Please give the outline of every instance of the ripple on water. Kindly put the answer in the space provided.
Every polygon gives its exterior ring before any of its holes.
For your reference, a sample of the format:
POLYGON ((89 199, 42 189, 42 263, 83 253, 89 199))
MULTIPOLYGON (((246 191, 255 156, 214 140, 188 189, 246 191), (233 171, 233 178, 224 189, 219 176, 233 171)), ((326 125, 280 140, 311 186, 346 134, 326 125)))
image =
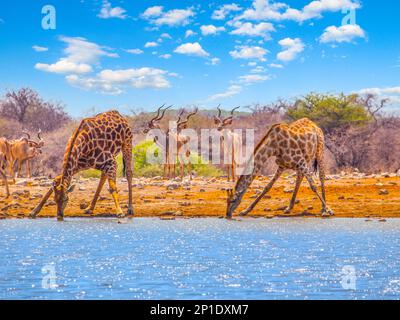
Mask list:
POLYGON ((400 241, 400 220, 390 220, 386 223, 366 223, 361 219, 306 220, 298 219, 247 219, 240 221, 227 221, 223 219, 187 219, 168 221, 156 219, 137 218, 125 224, 118 224, 112 219, 68 219, 62 224, 51 219, 25 220, 0 220, 0 298, 15 299, 111 299, 241 299, 349 299, 396 299, 400 298, 400 262, 398 256, 400 241), (356 272, 356 290, 347 290, 342 287, 344 266, 353 266, 356 272), (42 285, 50 265, 55 271, 55 285, 51 288, 42 285))

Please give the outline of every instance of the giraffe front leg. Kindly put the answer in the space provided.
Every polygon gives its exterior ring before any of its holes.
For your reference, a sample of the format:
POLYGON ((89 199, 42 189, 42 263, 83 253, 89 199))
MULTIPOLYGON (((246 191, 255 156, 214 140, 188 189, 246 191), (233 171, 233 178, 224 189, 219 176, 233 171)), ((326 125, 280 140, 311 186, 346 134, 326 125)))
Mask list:
POLYGON ((107 178, 106 174, 103 172, 102 172, 98 187, 97 188, 96 192, 92 201, 89 208, 84 213, 89 215, 93 214, 97 201, 102 189, 107 178))
POLYGON ((263 191, 249 207, 245 210, 239 213, 240 216, 244 216, 251 212, 258 203, 270 190, 281 175, 283 173, 284 169, 280 168, 279 167, 272 179, 264 189, 263 191))
POLYGON ((306 179, 308 180, 311 190, 315 193, 321 202, 322 206, 322 208, 321 213, 323 217, 327 217, 332 215, 333 213, 333 211, 327 207, 326 203, 322 196, 319 193, 317 187, 314 182, 312 177, 311 174, 307 173, 306 175, 306 179))
POLYGON ((117 189, 116 182, 115 178, 108 178, 110 190, 109 188, 109 190, 111 194, 115 204, 116 210, 117 215, 123 215, 123 212, 120 206, 119 201, 118 193, 117 189))
POLYGON ((289 205, 285 210, 284 213, 286 214, 290 214, 295 204, 296 200, 297 194, 301 185, 304 175, 300 172, 297 173, 296 184, 293 192, 291 201, 289 205))

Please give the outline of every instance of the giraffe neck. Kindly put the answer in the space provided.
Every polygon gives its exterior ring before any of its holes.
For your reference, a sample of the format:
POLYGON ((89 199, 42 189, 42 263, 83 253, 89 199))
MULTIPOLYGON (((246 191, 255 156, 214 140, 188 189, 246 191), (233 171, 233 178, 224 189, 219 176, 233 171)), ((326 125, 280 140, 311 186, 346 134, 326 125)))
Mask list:
POLYGON ((63 165, 63 170, 61 179, 61 183, 67 190, 70 185, 72 178, 77 172, 84 168, 80 167, 78 162, 84 141, 83 142, 81 138, 77 138, 72 141, 73 145, 68 146, 68 151, 65 155, 63 165))

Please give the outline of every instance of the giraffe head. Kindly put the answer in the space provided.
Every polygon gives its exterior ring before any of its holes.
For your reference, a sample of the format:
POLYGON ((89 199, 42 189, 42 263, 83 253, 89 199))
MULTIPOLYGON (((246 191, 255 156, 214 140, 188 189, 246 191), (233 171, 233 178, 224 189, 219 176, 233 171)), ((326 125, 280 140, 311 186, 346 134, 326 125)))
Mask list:
POLYGON ((161 129, 159 123, 160 120, 164 117, 166 110, 167 110, 172 107, 172 105, 165 108, 164 109, 165 104, 162 105, 162 106, 158 108, 157 115, 148 122, 147 126, 143 131, 144 134, 147 134, 150 130, 159 129, 159 130, 161 129), (161 116, 160 113, 160 111, 161 112, 161 116), (162 113, 161 111, 162 110, 162 113))
POLYGON ((54 200, 56 202, 57 208, 57 215, 58 217, 63 215, 64 210, 68 203, 69 199, 69 198, 68 194, 74 190, 75 186, 76 185, 70 185, 72 186, 65 187, 63 183, 61 183, 61 175, 55 178, 53 182, 54 200))
POLYGON ((227 205, 226 216, 227 218, 231 218, 233 213, 239 205, 241 201, 241 197, 236 194, 235 193, 232 189, 228 189, 227 192, 227 205))
POLYGON ((220 108, 220 106, 217 107, 218 111, 218 115, 216 116, 214 116, 214 122, 217 126, 217 130, 220 131, 221 131, 226 127, 232 124, 233 122, 233 114, 236 109, 240 108, 240 106, 235 108, 230 111, 231 115, 228 117, 224 119, 221 117, 222 111, 220 108))

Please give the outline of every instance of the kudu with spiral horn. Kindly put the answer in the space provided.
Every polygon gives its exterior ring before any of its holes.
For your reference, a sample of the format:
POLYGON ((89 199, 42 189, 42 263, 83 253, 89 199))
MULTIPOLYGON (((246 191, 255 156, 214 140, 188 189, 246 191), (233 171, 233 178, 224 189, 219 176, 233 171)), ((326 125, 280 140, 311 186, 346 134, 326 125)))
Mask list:
POLYGON ((29 133, 25 130, 21 132, 27 136, 19 139, 10 141, 11 157, 9 161, 10 173, 14 179, 14 175, 15 177, 14 168, 15 164, 17 164, 18 170, 18 176, 21 176, 22 165, 25 161, 26 169, 26 174, 29 179, 31 176, 31 160, 40 155, 42 152, 41 148, 44 146, 44 141, 41 135, 41 130, 39 130, 37 135, 40 142, 33 141, 29 133))
POLYGON ((214 118, 214 122, 217 127, 218 131, 223 132, 220 139, 220 144, 223 151, 223 162, 227 172, 227 180, 230 181, 230 176, 232 176, 232 181, 235 182, 235 168, 237 164, 238 154, 237 154, 241 149, 241 140, 239 135, 231 130, 226 128, 233 123, 234 111, 240 108, 240 106, 232 109, 229 116, 225 118, 222 117, 222 110, 220 109, 220 105, 217 106, 218 114, 214 118))
POLYGON ((171 141, 173 140, 176 145, 177 157, 173 157, 178 159, 180 166, 180 174, 182 180, 184 176, 184 168, 186 163, 188 166, 188 170, 190 179, 192 179, 192 165, 190 159, 191 152, 190 151, 190 136, 182 133, 182 130, 187 129, 189 120, 192 116, 196 115, 198 111, 197 107, 185 117, 187 118, 183 120, 182 119, 183 114, 185 109, 182 109, 179 115, 176 126, 176 132, 172 135, 171 133, 171 141))
POLYGON ((171 177, 171 169, 172 167, 171 162, 171 158, 169 153, 169 149, 170 135, 169 129, 165 130, 161 130, 160 122, 165 115, 166 111, 172 107, 172 105, 165 107, 164 103, 157 111, 157 115, 150 120, 147 124, 147 127, 143 131, 144 134, 148 134, 150 130, 157 130, 163 134, 165 138, 164 141, 160 141, 159 137, 155 136, 153 139, 159 148, 164 151, 164 155, 163 174, 164 178, 171 177))

